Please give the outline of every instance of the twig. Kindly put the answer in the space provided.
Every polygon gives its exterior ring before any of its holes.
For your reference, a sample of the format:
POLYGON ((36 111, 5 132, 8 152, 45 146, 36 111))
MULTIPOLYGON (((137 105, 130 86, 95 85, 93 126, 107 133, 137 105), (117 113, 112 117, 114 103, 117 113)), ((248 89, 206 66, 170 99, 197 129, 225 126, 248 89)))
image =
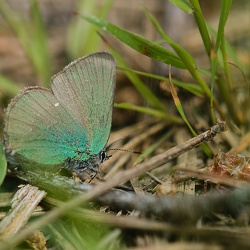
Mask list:
POLYGON ((248 182, 241 180, 237 179, 218 175, 213 173, 207 172, 201 170, 197 170, 184 168, 179 168, 179 167, 175 169, 175 172, 184 172, 187 177, 195 177, 195 178, 204 180, 217 184, 221 184, 233 187, 242 188, 246 187, 248 184, 248 182))

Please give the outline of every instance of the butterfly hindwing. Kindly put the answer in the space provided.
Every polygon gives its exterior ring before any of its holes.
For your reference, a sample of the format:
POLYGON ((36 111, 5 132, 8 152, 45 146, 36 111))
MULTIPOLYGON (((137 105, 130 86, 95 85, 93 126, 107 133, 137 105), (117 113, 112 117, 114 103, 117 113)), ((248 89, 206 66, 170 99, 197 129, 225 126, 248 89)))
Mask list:
POLYGON ((36 162, 44 164, 59 164, 64 162, 67 157, 74 156, 76 148, 85 147, 88 139, 86 131, 80 124, 78 124, 62 105, 58 103, 58 101, 48 89, 36 87, 32 87, 24 90, 13 100, 6 111, 5 124, 5 150, 12 155, 16 154, 36 162))

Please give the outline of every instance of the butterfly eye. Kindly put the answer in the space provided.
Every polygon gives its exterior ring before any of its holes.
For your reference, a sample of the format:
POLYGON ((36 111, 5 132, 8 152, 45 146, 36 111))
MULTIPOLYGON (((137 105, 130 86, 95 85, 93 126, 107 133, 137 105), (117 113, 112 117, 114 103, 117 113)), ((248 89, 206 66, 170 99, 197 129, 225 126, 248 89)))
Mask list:
POLYGON ((106 152, 107 151, 102 151, 100 155, 101 163, 102 163, 108 159, 106 152))
POLYGON ((107 155, 107 152, 106 151, 102 151, 100 154, 100 158, 101 162, 102 163, 109 159, 112 155, 107 155))

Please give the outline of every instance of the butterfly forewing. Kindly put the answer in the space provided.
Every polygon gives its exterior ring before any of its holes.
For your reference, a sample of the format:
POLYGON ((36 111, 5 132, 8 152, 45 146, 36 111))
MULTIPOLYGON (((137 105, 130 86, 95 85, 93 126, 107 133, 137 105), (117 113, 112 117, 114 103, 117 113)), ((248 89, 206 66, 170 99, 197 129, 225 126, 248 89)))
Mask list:
POLYGON ((97 154, 104 148, 109 136, 112 116, 113 96, 115 81, 115 67, 113 57, 106 53, 96 53, 80 59, 72 63, 52 79, 51 90, 37 87, 28 88, 21 92, 11 103, 8 107, 5 114, 5 126, 4 130, 5 148, 6 152, 11 155, 15 155, 21 160, 23 156, 32 161, 45 164, 60 164, 69 158, 73 158, 80 152, 81 160, 88 160, 89 154, 97 154))
POLYGON ((64 69, 64 70, 53 77, 51 86, 53 93, 62 104, 67 108, 69 113, 73 114, 74 118, 78 120, 86 129, 89 137, 89 150, 95 154, 100 152, 106 144, 109 137, 111 125, 115 82, 115 65, 113 57, 107 53, 96 53, 80 59, 72 63, 64 69))

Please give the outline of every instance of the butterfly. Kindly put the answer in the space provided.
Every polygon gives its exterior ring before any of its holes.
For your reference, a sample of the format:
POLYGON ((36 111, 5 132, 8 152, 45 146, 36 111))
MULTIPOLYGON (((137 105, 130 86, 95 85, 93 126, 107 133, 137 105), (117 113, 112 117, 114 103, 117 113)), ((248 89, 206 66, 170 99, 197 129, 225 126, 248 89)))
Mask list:
POLYGON ((10 161, 21 165, 30 162, 36 165, 62 165, 66 168, 77 173, 86 171, 90 174, 99 172, 99 167, 101 163, 108 159, 105 147, 109 138, 111 128, 116 72, 114 58, 109 53, 103 52, 98 52, 86 56, 74 61, 67 66, 60 72, 52 77, 50 87, 50 89, 39 87, 27 87, 16 96, 11 102, 5 111, 4 126, 4 146, 7 157, 10 161))

